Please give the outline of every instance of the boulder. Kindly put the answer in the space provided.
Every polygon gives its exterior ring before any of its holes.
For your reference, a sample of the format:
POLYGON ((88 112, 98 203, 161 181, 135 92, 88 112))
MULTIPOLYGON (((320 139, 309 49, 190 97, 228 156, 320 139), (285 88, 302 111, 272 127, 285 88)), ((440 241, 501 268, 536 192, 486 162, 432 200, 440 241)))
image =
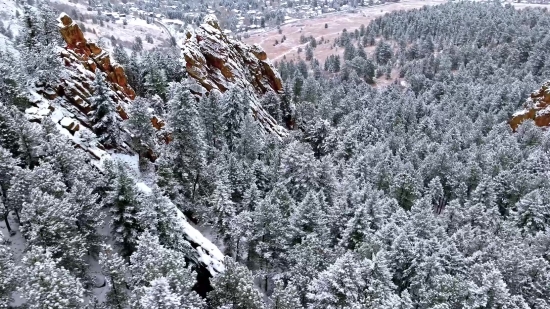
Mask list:
POLYGON ((519 125, 524 121, 530 119, 534 121, 537 126, 544 127, 550 126, 550 81, 548 81, 542 85, 540 89, 532 93, 530 97, 526 101, 523 109, 513 114, 512 118, 510 119, 509 124, 514 132, 516 131, 519 125))

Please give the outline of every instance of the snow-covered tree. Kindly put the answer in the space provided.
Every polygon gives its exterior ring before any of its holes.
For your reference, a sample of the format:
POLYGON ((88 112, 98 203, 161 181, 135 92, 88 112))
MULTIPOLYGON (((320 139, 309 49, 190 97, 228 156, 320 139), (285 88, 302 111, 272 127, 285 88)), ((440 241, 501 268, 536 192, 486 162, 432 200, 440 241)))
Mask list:
POLYGON ((273 309, 297 309, 302 307, 297 290, 292 281, 289 281, 286 286, 286 288, 282 280, 276 280, 275 283, 275 287, 273 293, 270 297, 270 302, 266 308, 273 309))
POLYGON ((175 294, 171 291, 168 280, 163 277, 155 279, 151 282, 151 286, 144 289, 144 294, 139 301, 142 308, 159 309, 175 309, 182 308, 180 302, 180 298, 175 294))
POLYGON ((89 99, 94 109, 93 119, 94 123, 94 130, 100 137, 101 142, 110 146, 120 145, 122 137, 118 119, 119 117, 116 104, 112 98, 112 91, 106 81, 105 74, 98 69, 96 69, 94 81, 92 85, 93 90, 93 94, 89 99))
POLYGON ((138 216, 139 210, 139 205, 137 197, 138 193, 135 185, 135 181, 129 171, 129 168, 120 161, 106 163, 106 168, 109 173, 113 175, 110 185, 107 198, 107 204, 110 208, 112 233, 116 242, 122 249, 123 256, 130 256, 135 249, 137 241, 137 237, 142 228, 140 224, 138 216))
POLYGON ((69 271, 58 265, 58 261, 54 259, 49 251, 37 246, 32 248, 26 253, 17 269, 17 272, 21 282, 18 290, 27 307, 31 309, 54 308, 83 308, 85 304, 84 301, 84 289, 80 281, 72 276, 69 271))
POLYGON ((137 97, 132 103, 128 111, 130 117, 127 122, 127 125, 133 135, 133 143, 140 153, 143 153, 149 149, 154 149, 155 143, 155 129, 152 125, 151 121, 152 115, 148 102, 145 98, 137 97))
POLYGON ((0 234, 0 308, 9 308, 10 304, 12 301, 12 293, 16 290, 17 284, 17 274, 14 272, 15 268, 15 262, 10 248, 6 245, 5 240, 1 232, 0 234))
POLYGON ((208 298, 213 308, 219 309, 224 308, 254 309, 263 308, 263 304, 260 292, 254 287, 252 275, 244 266, 240 265, 229 257, 226 257, 224 262, 225 266, 224 272, 213 278, 212 283, 214 290, 208 293, 208 298))
POLYGON ((201 173, 204 169, 206 156, 206 146, 204 138, 204 130, 198 112, 197 103, 188 90, 178 83, 173 83, 170 88, 168 106, 169 106, 168 119, 168 128, 172 133, 173 140, 169 145, 169 149, 164 158, 161 158, 161 169, 167 169, 172 171, 165 171, 171 174, 170 178, 163 181, 174 181, 181 186, 183 192, 178 192, 193 201, 201 179, 201 173))
POLYGON ((21 213, 21 225, 22 233, 26 238, 28 246, 39 246, 48 250, 54 258, 60 258, 63 266, 79 275, 83 275, 86 265, 84 258, 88 250, 88 248, 85 238, 85 233, 81 233, 78 229, 77 222, 78 209, 71 201, 65 198, 58 198, 35 187, 30 194, 31 197, 29 202, 24 202, 21 213))
MULTIPOLYGON (((170 289, 162 297, 174 298, 176 295, 176 301, 181 306, 178 308, 203 308, 204 302, 192 289, 195 283, 194 272, 187 268, 184 254, 174 250, 168 249, 160 244, 157 237, 146 231, 140 236, 137 250, 131 255, 129 271, 131 275, 129 282, 133 289, 132 303, 136 305, 142 305, 154 300, 155 297, 161 297, 152 295, 166 289, 166 285, 161 281, 167 281, 170 289)), ((144 305, 143 309, 148 308, 144 305)))
POLYGON ((127 282, 126 278, 127 268, 126 262, 108 245, 104 245, 99 257, 99 262, 106 281, 106 285, 108 288, 106 299, 104 304, 107 308, 120 309, 126 308, 129 300, 127 288, 127 282))

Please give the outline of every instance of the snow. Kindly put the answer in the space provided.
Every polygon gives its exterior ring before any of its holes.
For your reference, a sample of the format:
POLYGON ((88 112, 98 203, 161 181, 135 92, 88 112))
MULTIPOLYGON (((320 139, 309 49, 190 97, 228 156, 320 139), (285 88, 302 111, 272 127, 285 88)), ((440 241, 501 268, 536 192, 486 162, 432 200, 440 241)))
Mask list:
POLYGON ((199 259, 207 268, 212 275, 223 272, 224 270, 224 263, 223 265, 224 256, 218 248, 209 240, 191 225, 187 220, 184 214, 180 210, 176 208, 177 213, 177 217, 181 220, 182 228, 187 237, 190 241, 199 245, 196 249, 199 254, 199 259))
MULTIPOLYGON (((60 14, 58 18, 59 23, 58 26, 60 27, 64 27, 64 26, 61 20, 65 17, 69 17, 70 19, 69 15, 64 12, 60 13, 60 14)), ((75 24, 74 23, 74 21, 73 21, 71 25, 75 24)))
MULTIPOLYGON (((176 216, 179 220, 181 226, 181 230, 185 235, 186 238, 193 243, 199 245, 195 249, 199 256, 199 261, 204 264, 212 276, 213 276, 224 271, 224 255, 215 244, 214 244, 192 225, 181 211, 174 205, 173 205, 176 210, 176 216)), ((152 189, 143 182, 138 182, 136 185, 138 189, 147 194, 151 194, 152 189)))
POLYGON ((112 152, 111 157, 113 160, 117 160, 122 162, 128 167, 132 170, 133 174, 137 176, 138 177, 140 176, 139 165, 139 158, 137 154, 129 154, 117 153, 113 153, 112 152))
POLYGON ((64 116, 63 112, 59 109, 55 109, 50 116, 51 119, 56 123, 58 123, 62 118, 63 120, 64 116))
POLYGON ((217 17, 213 14, 209 14, 205 16, 203 22, 206 24, 214 25, 218 25, 219 23, 217 17))
MULTIPOLYGON (((13 231, 16 231, 15 235, 11 236, 10 235, 7 230, 4 220, 0 220, 0 234, 2 234, 3 238, 7 243, 11 250, 16 265, 19 265, 24 253, 26 246, 26 242, 24 238, 20 232, 19 233, 20 229, 15 218, 15 214, 13 212, 8 215, 8 220, 11 227, 13 231)), ((12 306, 17 307, 23 304, 23 300, 19 296, 19 295, 16 291, 13 295, 15 300, 11 304, 12 306)))
POLYGON ((137 182, 136 185, 137 188, 143 192, 147 194, 151 194, 152 193, 152 189, 147 185, 143 182, 137 182))
POLYGON ((528 110, 524 109, 522 110, 517 111, 511 116, 514 117, 515 117, 523 115, 528 113, 530 111, 528 110))

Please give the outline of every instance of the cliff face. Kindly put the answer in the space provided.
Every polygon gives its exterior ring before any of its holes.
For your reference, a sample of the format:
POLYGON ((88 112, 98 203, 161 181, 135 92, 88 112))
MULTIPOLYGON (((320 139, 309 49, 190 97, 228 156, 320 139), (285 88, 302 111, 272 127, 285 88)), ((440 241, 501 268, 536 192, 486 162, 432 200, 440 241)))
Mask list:
MULTIPOLYGON (((77 146, 87 151, 94 157, 99 160, 107 154, 103 146, 97 140, 92 130, 91 112, 93 108, 89 100, 93 93, 92 85, 95 78, 95 70, 98 69, 105 73, 109 85, 111 89, 111 96, 117 105, 117 109, 121 121, 128 118, 125 109, 135 97, 135 92, 128 84, 124 69, 119 65, 112 63, 108 52, 103 50, 93 42, 87 41, 78 25, 67 15, 63 13, 58 18, 59 32, 66 43, 65 47, 57 51, 65 67, 59 74, 59 80, 57 84, 50 88, 37 87, 31 90, 32 94, 31 101, 35 107, 30 108, 26 110, 27 117, 32 121, 40 121, 43 117, 48 117, 57 123, 61 132, 71 139, 77 146)), ((127 145, 120 145, 119 151, 133 153, 127 145)))
MULTIPOLYGON (((128 85, 124 69, 119 65, 112 63, 108 52, 103 50, 94 43, 86 40, 78 25, 66 14, 61 14, 59 18, 59 30, 67 45, 57 51, 64 64, 64 68, 59 74, 59 82, 52 88, 37 86, 33 89, 29 89, 31 93, 30 98, 31 102, 34 106, 26 110, 27 119, 38 122, 47 117, 57 124, 62 134, 68 137, 78 147, 84 149, 99 161, 112 157, 114 152, 107 152, 99 142, 92 129, 90 113, 93 109, 89 101, 93 93, 92 85, 95 78, 94 72, 97 68, 106 74, 109 86, 112 90, 110 94, 117 105, 120 123, 129 117, 125 110, 136 96, 134 90, 128 85)), ((201 276, 200 283, 208 287, 208 277, 223 271, 223 255, 218 248, 193 227, 188 222, 184 215, 179 211, 175 213, 185 238, 195 250, 190 258, 198 265, 197 269, 201 276)), ((135 152, 127 144, 117 145, 116 153, 120 152, 135 156, 135 152)), ((162 119, 155 116, 151 120, 153 126, 161 131, 165 125, 162 119)), ((132 138, 123 130, 124 140, 128 141, 132 138)), ((140 189, 146 193, 150 193, 151 188, 140 189)))
POLYGON ((196 29, 188 29, 185 35, 186 37, 181 44, 183 56, 186 62, 186 67, 189 75, 195 79, 208 91, 215 89, 223 92, 234 85, 242 87, 250 87, 257 93, 262 94, 270 90, 281 92, 283 88, 280 76, 274 69, 265 52, 257 45, 250 46, 226 36, 220 27, 215 15, 207 15, 202 25, 196 29))
POLYGON ((529 119, 533 120, 537 126, 545 127, 550 126, 550 81, 548 81, 538 90, 532 93, 525 103, 523 109, 515 113, 509 123, 514 132, 516 131, 519 125, 524 121, 529 119))
POLYGON ((224 92, 232 87, 239 87, 247 90, 252 99, 250 105, 254 116, 266 130, 280 136, 286 135, 286 130, 277 124, 275 120, 260 106, 258 98, 270 90, 279 93, 283 91, 282 81, 278 73, 260 46, 256 45, 247 45, 226 35, 220 27, 218 21, 214 15, 207 15, 202 25, 195 29, 188 28, 183 40, 179 43, 189 76, 206 91, 215 91, 224 92))
MULTIPOLYGON (((135 99, 135 91, 128 85, 126 76, 122 67, 117 64, 112 64, 108 52, 104 51, 94 43, 87 41, 78 25, 66 14, 62 14, 59 18, 59 30, 63 38, 67 44, 65 49, 81 64, 88 70, 92 72, 97 68, 106 73, 107 79, 112 85, 115 90, 130 99, 135 99)), ((66 61, 73 59, 66 59, 66 61)))

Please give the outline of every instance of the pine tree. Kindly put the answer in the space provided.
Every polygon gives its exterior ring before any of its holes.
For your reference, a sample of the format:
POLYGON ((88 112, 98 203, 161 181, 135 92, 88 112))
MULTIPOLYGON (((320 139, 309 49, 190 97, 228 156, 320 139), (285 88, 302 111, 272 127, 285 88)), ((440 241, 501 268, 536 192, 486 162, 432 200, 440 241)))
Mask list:
POLYGON ((126 123, 133 135, 133 144, 139 151, 142 154, 149 149, 154 149, 155 143, 155 129, 152 125, 151 120, 152 117, 148 102, 145 98, 137 97, 132 103, 128 111, 130 119, 126 123))
POLYGON ((148 95, 158 95, 163 98, 165 98, 167 91, 168 86, 168 82, 165 71, 161 69, 155 67, 151 67, 148 74, 145 75, 145 81, 144 86, 145 90, 148 95))
POLYGON ((169 145, 170 149, 165 162, 171 166, 167 167, 176 171, 176 176, 184 190, 183 195, 193 201, 196 191, 201 179, 201 173, 204 169, 206 156, 206 146, 204 138, 204 130, 201 123, 196 102, 191 96, 190 92, 184 88, 181 84, 175 83, 171 85, 169 93, 170 98, 168 102, 169 109, 168 116, 168 127, 172 132, 173 141, 169 145))
POLYGON ((72 186, 66 196, 67 201, 74 206, 75 212, 76 225, 80 234, 84 238, 88 252, 94 256, 98 254, 101 240, 101 236, 97 232, 100 227, 103 223, 105 215, 102 211, 104 206, 104 202, 97 193, 94 193, 95 189, 91 188, 89 184, 79 180, 75 180, 72 186))
POLYGON ((151 282, 151 286, 145 288, 144 294, 139 301, 142 308, 155 309, 175 309, 182 308, 180 302, 178 295, 174 294, 170 289, 169 283, 166 278, 162 277, 156 279, 151 282))
POLYGON ((229 150, 233 150, 235 146, 236 141, 240 136, 240 130, 249 106, 248 96, 244 91, 237 87, 233 87, 224 93, 222 97, 221 102, 224 110, 223 117, 224 134, 229 150))
POLYGON ((99 263, 109 287, 104 305, 108 308, 122 309, 127 307, 129 298, 127 293, 127 281, 125 277, 127 272, 126 262, 108 245, 104 245, 99 257, 99 263))
POLYGON ((272 272, 282 265, 284 253, 287 249, 287 237, 288 220, 283 214, 281 210, 282 205, 278 203, 277 198, 270 194, 266 199, 259 203, 258 207, 252 212, 252 220, 254 224, 253 229, 253 241, 256 253, 260 259, 258 263, 264 274, 265 279, 263 284, 265 289, 268 290, 269 281, 273 275, 272 272))
POLYGON ((94 127, 94 131, 101 136, 100 141, 106 145, 110 146, 121 145, 121 135, 118 118, 118 113, 116 110, 116 104, 112 98, 112 91, 108 85, 105 78, 105 74, 98 69, 96 69, 94 82, 93 82, 92 87, 94 91, 92 96, 89 99, 92 105, 95 110, 93 115, 94 127))
MULTIPOLYGON (((208 96, 203 98, 199 107, 201 116, 203 120, 205 131, 205 139, 208 145, 216 149, 221 149, 223 145, 223 121, 222 116, 224 111, 220 99, 218 92, 210 92, 208 96)), ((211 159, 212 154, 210 149, 209 154, 209 159, 211 159)))
MULTIPOLYGON (((231 198, 231 191, 230 184, 226 170, 221 170, 218 175, 218 178, 214 185, 214 189, 210 198, 210 203, 213 208, 209 211, 214 213, 214 226, 219 236, 227 242, 229 240, 231 233, 231 220, 236 214, 236 208, 234 203, 231 198)), ((208 218, 208 213, 204 213, 205 218, 208 218)))
POLYGON ((307 235, 311 233, 317 233, 318 235, 324 232, 328 224, 326 214, 326 206, 323 194, 309 191, 306 195, 301 203, 299 203, 292 213, 289 220, 294 235, 294 240, 298 242, 307 235))
POLYGON ((270 297, 270 302, 267 308, 270 309, 295 309, 302 308, 299 297, 298 293, 292 281, 289 281, 286 286, 286 288, 282 280, 276 280, 273 294, 270 297))
MULTIPOLYGON (((170 288, 170 292, 166 294, 171 297, 178 296, 176 301, 180 303, 180 308, 204 308, 204 302, 195 291, 192 290, 195 283, 194 273, 186 266, 186 259, 183 253, 168 249, 160 244, 157 237, 146 231, 140 236, 137 250, 132 255, 130 259, 131 265, 129 270, 131 275, 130 283, 133 288, 133 304, 137 305, 149 297, 154 290, 153 284, 159 280, 167 280, 170 288)), ((145 309, 149 307, 142 307, 145 309)))
POLYGON ((526 195, 516 204, 517 210, 514 214, 517 223, 526 231, 528 231, 534 234, 539 231, 544 231, 550 222, 550 210, 547 193, 540 189, 536 189, 526 195))
POLYGON ((382 40, 377 44, 375 51, 375 56, 378 63, 384 65, 388 63, 391 60, 392 56, 391 46, 387 43, 382 40))
POLYGON ((224 262, 225 266, 224 272, 213 278, 212 283, 214 290, 208 293, 208 298, 213 308, 218 309, 224 308, 247 309, 254 309, 263 308, 263 304, 260 293, 254 287, 251 273, 245 267, 240 265, 229 257, 226 257, 224 262))
POLYGON ((67 270, 62 267, 57 266, 58 261, 55 260, 50 252, 40 247, 32 247, 25 255, 22 260, 21 265, 17 268, 17 272, 21 280, 21 284, 18 290, 27 307, 31 309, 53 308, 57 309, 68 308, 80 308, 84 307, 84 290, 79 280, 75 279, 67 270))
POLYGON ((138 219, 139 205, 137 198, 138 193, 135 185, 135 181, 130 174, 128 169, 123 162, 118 161, 106 164, 106 168, 113 176, 112 182, 108 192, 107 200, 107 204, 110 208, 111 216, 111 223, 112 233, 116 242, 122 249, 122 255, 127 257, 131 255, 135 250, 138 235, 142 228, 138 219))
POLYGON ((11 207, 8 203, 8 191, 11 185, 11 180, 15 173, 15 167, 18 163, 18 160, 14 159, 9 151, 0 146, 0 215, 4 222, 9 233, 13 232, 12 231, 8 218, 9 212, 11 211, 11 207))
POLYGON ((5 243, 5 239, 0 231, 0 308, 9 308, 12 301, 12 294, 16 289, 16 283, 17 275, 14 271, 15 267, 15 263, 11 249, 5 243))
POLYGON ((68 200, 64 198, 58 198, 35 187, 31 192, 29 202, 24 202, 21 213, 21 231, 27 241, 27 246, 39 246, 48 249, 52 256, 61 260, 63 266, 68 269, 79 275, 83 275, 86 265, 84 258, 88 249, 84 236, 79 232, 76 222, 78 211, 75 206, 68 200))
POLYGON ((53 11, 49 8, 47 4, 41 4, 40 11, 26 4, 23 9, 22 25, 24 30, 18 38, 18 49, 21 54, 22 63, 21 65, 25 73, 24 77, 30 84, 30 86, 46 86, 53 87, 59 82, 59 73, 63 68, 57 49, 60 44, 61 38, 56 32, 56 17, 53 11))

